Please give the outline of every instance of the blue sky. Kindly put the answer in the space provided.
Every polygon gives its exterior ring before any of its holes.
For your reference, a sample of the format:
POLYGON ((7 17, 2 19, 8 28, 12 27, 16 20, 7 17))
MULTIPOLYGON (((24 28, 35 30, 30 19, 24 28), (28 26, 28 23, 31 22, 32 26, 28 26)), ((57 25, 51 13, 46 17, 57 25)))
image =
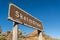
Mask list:
MULTIPOLYGON (((42 21, 42 22, 44 29, 44 33, 49 35, 54 38, 60 38, 60 0, 0 0, 0 26, 2 27, 2 31, 5 32, 8 30, 11 30, 12 32, 13 26, 13 22, 8 20, 8 12, 9 4, 10 2, 16 5, 24 10, 33 16, 42 21)), ((19 25, 19 29, 22 31, 24 31, 22 32, 28 34, 34 31, 35 29, 24 26, 20 24, 19 25)))

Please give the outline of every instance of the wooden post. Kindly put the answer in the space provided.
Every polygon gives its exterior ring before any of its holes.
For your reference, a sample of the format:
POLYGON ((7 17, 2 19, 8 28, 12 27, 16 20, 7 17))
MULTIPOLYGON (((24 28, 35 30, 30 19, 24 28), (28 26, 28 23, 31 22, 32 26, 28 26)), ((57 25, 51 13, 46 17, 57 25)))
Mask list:
POLYGON ((38 32, 38 40, 43 40, 42 33, 39 29, 38 32))
POLYGON ((14 22, 13 23, 13 35, 12 40, 18 40, 18 23, 14 22))

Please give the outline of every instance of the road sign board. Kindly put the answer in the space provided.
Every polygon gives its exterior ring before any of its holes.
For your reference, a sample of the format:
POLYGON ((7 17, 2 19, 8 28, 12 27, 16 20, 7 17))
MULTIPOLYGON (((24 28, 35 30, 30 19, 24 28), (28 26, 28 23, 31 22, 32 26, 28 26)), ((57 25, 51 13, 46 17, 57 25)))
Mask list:
POLYGON ((40 21, 26 12, 20 8, 15 5, 11 3, 9 5, 9 10, 8 19, 21 24, 35 28, 39 30, 43 31, 43 27, 41 21, 40 21))

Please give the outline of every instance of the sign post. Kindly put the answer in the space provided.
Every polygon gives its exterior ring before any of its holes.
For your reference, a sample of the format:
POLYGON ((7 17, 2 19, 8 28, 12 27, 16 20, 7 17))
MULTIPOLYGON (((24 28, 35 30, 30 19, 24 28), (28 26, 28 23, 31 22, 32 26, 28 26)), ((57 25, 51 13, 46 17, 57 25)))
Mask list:
POLYGON ((13 35, 12 40, 18 40, 18 23, 14 22, 13 23, 13 35))
POLYGON ((42 33, 43 32, 40 32, 38 38, 38 40, 43 40, 42 33))
POLYGON ((39 29, 38 32, 38 40, 43 40, 42 33, 39 29))
MULTIPOLYGON (((36 18, 32 16, 20 8, 15 5, 11 3, 9 5, 9 12, 8 19, 14 22, 13 25, 14 23, 13 32, 13 40, 17 40, 18 38, 16 37, 18 37, 17 33, 18 35, 17 31, 18 33, 18 24, 16 23, 19 23, 23 25, 31 27, 36 29, 42 32, 43 32, 43 27, 41 21, 40 21, 36 18)), ((42 40, 42 33, 39 32, 39 40, 42 40)))

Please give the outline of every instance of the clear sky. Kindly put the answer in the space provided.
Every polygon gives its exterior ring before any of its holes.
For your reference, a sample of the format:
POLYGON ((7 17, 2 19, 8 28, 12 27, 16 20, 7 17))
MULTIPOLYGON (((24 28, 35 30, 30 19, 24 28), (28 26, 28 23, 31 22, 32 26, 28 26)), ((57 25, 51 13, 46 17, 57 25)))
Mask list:
MULTIPOLYGON (((60 0, 0 0, 0 26, 2 27, 2 31, 5 32, 8 30, 11 30, 12 32, 13 26, 13 22, 8 20, 8 12, 9 4, 10 2, 16 5, 24 10, 33 16, 42 21, 42 22, 44 29, 44 33, 49 35, 54 38, 60 38, 60 0)), ((24 31, 22 32, 28 34, 34 31, 35 29, 24 26, 20 24, 19 25, 19 29, 22 31, 24 31)))

